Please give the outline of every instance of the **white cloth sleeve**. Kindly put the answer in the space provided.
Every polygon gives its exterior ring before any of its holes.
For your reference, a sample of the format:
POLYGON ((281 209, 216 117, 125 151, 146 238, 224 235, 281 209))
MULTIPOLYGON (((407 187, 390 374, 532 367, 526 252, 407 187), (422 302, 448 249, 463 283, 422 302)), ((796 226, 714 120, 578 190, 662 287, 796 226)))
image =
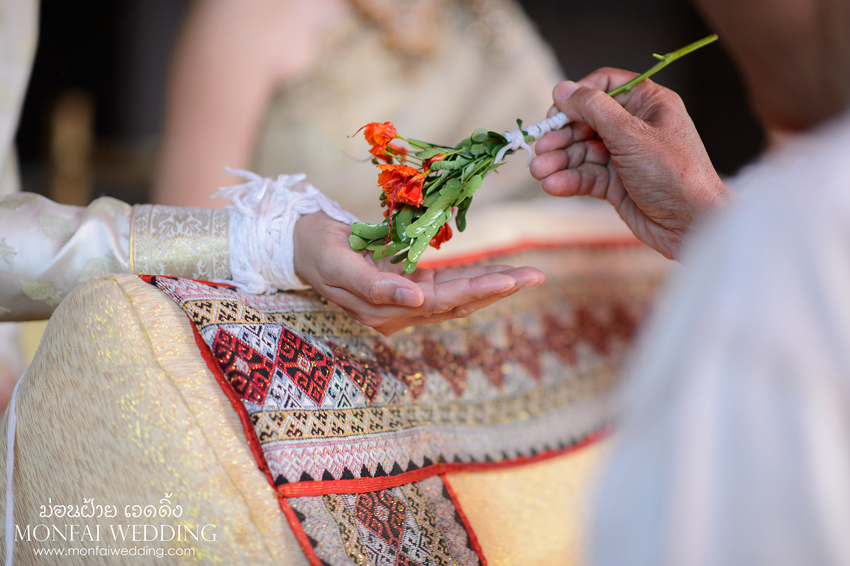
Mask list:
MULTIPOLYGON (((829 169, 805 158, 803 167, 764 178, 769 198, 755 198, 721 225, 703 234, 687 268, 657 308, 624 391, 624 416, 601 492, 593 544, 593 562, 596 566, 823 565, 850 564, 850 298, 850 195, 846 189, 847 172, 822 178, 812 173, 829 169), (817 189, 831 185, 835 189, 829 197, 817 196, 817 189)), ((836 145, 846 152, 848 143, 836 145)))
POLYGON ((130 271, 130 230, 132 206, 109 198, 99 198, 87 207, 64 206, 34 194, 21 193, 0 199, 0 320, 22 320, 48 318, 64 296, 80 283, 96 276, 130 271))
POLYGON ((229 279, 228 213, 222 210, 144 205, 134 206, 106 197, 97 199, 86 207, 60 205, 36 194, 22 193, 0 199, 0 320, 28 320, 48 318, 63 298, 78 285, 94 277, 125 273, 172 275, 198 279, 229 279))

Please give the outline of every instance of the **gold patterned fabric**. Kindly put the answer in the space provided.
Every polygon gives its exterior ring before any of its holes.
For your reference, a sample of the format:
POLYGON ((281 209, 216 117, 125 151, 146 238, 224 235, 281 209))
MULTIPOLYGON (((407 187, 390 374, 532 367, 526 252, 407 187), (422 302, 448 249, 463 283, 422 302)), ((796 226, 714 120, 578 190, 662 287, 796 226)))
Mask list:
MULTIPOLYGON (((18 393, 14 487, 16 523, 24 534, 30 524, 30 538, 16 542, 15 565, 151 564, 294 565, 307 564, 280 512, 275 496, 242 439, 240 422, 197 350, 189 321, 172 301, 136 277, 128 275, 90 281, 74 290, 53 314, 40 347, 18 393), (38 524, 78 533, 72 540, 43 540, 43 528, 33 531, 38 524), (66 516, 67 505, 77 511, 88 499, 97 509, 94 517, 66 516), (181 517, 158 515, 166 494, 171 509, 181 506, 181 517), (64 550, 62 557, 35 554, 38 549, 64 550), (137 540, 119 532, 139 524, 137 540), (143 514, 148 505, 156 506, 156 518, 143 514), (182 529, 183 535, 171 537, 169 528, 182 529), (157 528, 155 540, 143 541, 145 525, 150 539, 157 528), (125 554, 97 554, 106 551, 125 549, 125 554), (128 555, 133 547, 148 554, 128 555), (93 537, 82 536, 87 526, 93 537)), ((6 419, 0 432, 0 458, 6 461, 6 419)))
POLYGON ((167 274, 204 280, 230 279, 229 240, 229 215, 228 211, 199 208, 187 208, 156 205, 137 205, 134 211, 130 257, 132 262, 131 269, 133 273, 144 273, 167 274))
POLYGON ((592 506, 597 489, 598 471, 604 462, 609 440, 606 439, 558 457, 519 467, 481 472, 447 474, 445 479, 451 486, 488 560, 488 566, 574 566, 587 563, 592 506))

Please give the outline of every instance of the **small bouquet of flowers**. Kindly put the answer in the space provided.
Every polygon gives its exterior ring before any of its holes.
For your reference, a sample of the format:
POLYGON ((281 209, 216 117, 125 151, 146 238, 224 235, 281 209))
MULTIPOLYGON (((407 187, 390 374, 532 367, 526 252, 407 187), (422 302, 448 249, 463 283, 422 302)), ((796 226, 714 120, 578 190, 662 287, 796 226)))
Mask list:
MULTIPOLYGON (((372 122, 361 128, 371 148, 372 162, 380 169, 378 184, 382 190, 380 197, 385 219, 381 224, 353 223, 349 241, 352 249, 359 252, 369 250, 377 259, 390 258, 392 263, 404 262, 404 272, 413 273, 422 255, 429 245, 439 249, 453 234, 448 221, 454 218, 457 229, 462 232, 466 226, 466 216, 474 195, 480 188, 486 175, 503 165, 503 158, 521 148, 531 153, 529 144, 551 131, 564 127, 570 122, 562 112, 524 129, 521 120, 517 120, 518 129, 501 133, 480 128, 453 147, 430 143, 400 136, 391 122, 372 122), (397 140, 405 141, 410 148, 392 143, 397 140)), ((626 84, 608 93, 612 96, 625 92, 673 61, 717 39, 715 34, 666 55, 653 54, 660 61, 655 66, 626 84)))

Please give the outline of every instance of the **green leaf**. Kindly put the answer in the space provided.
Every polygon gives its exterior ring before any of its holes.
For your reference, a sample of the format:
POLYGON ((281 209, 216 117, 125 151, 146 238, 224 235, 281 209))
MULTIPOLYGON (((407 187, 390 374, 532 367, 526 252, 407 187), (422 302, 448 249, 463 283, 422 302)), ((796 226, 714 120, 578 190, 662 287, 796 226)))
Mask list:
POLYGON ((478 190, 482 185, 483 179, 481 175, 473 175, 466 184, 464 188, 468 191, 474 192, 478 190))
POLYGON ((371 241, 377 239, 386 237, 388 233, 388 226, 386 222, 379 224, 367 224, 360 222, 355 222, 352 226, 352 234, 353 234, 367 241, 371 241))
POLYGON ((463 232, 466 227, 466 215, 469 207, 471 203, 472 197, 470 197, 461 202, 461 203, 458 207, 458 212, 456 220, 456 225, 459 232, 463 232))
POLYGON ((437 162, 432 164, 431 169, 438 170, 453 170, 458 169, 468 164, 471 160, 463 157, 459 157, 451 161, 446 160, 437 162))
POLYGON ((479 156, 485 153, 486 152, 485 147, 483 143, 479 143, 481 144, 475 144, 471 147, 470 152, 473 156, 479 156))
POLYGON ((406 250, 394 256, 389 261, 393 264, 397 264, 407 259, 409 251, 409 247, 408 250, 406 250))
POLYGON ((472 142, 470 138, 467 138, 459 142, 455 148, 455 149, 460 149, 471 146, 472 142))
POLYGON ((374 257, 377 259, 381 259, 392 256, 404 249, 408 247, 409 243, 404 241, 403 243, 381 244, 373 246, 369 246, 367 249, 374 251, 374 257))
POLYGON ((470 163, 464 168, 462 176, 462 181, 465 185, 468 180, 468 178, 472 175, 473 171, 477 168, 478 164, 477 162, 470 163))
POLYGON ((354 251, 359 252, 365 249, 369 243, 369 242, 353 234, 349 235, 349 242, 351 247, 354 251))
POLYGON ((416 269, 416 265, 430 242, 442 226, 451 218, 451 214, 447 211, 442 211, 442 214, 420 235, 416 238, 410 248, 407 259, 405 263, 405 272, 410 273, 416 269), (408 266, 410 266, 410 270, 408 272, 408 266))
POLYGON ((530 135, 526 133, 524 133, 524 139, 526 143, 532 143, 534 140, 534 138, 530 135))
POLYGON ((410 143, 420 147, 430 148, 435 147, 434 144, 433 144, 423 141, 411 138, 407 138, 407 139, 410 143))
POLYGON ((523 121, 521 119, 517 118, 516 121, 517 124, 519 129, 522 130, 522 125, 523 121))
POLYGON ((424 232, 430 229, 433 225, 442 215, 446 215, 450 216, 448 209, 459 196, 460 190, 446 188, 441 193, 440 198, 430 207, 428 211, 406 229, 405 233, 407 237, 412 238, 418 237, 424 232))
POLYGON ((431 148, 415 153, 415 156, 419 158, 424 160, 429 159, 443 152, 442 148, 431 148))
POLYGON ((436 202, 439 200, 441 195, 440 192, 433 192, 425 197, 423 203, 424 206, 421 208, 426 208, 430 209, 434 204, 436 202))
POLYGON ((507 139, 501 133, 493 131, 488 131, 488 141, 490 141, 501 144, 507 143, 507 139))
POLYGON ((393 229, 401 236, 399 241, 407 241, 407 239, 404 235, 406 228, 411 222, 414 209, 411 205, 406 205, 394 216, 393 229))
POLYGON ((479 128, 474 131, 470 139, 474 142, 482 142, 486 140, 489 135, 487 130, 483 128, 479 128))
POLYGON ((462 201, 472 196, 480 187, 484 178, 480 175, 473 175, 467 182, 464 186, 463 190, 460 194, 459 199, 462 201))

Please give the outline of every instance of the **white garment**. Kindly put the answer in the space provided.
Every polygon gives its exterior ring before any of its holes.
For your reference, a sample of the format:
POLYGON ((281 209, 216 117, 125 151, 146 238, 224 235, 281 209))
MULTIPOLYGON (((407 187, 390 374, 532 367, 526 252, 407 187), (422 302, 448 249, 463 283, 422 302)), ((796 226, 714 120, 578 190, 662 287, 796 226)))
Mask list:
POLYGON ((35 53, 38 33, 38 20, 39 2, 35 0, 0 0, 0 196, 20 190, 17 172, 17 161, 14 149, 14 139, 17 128, 35 53))
POLYGON ((666 291, 641 342, 636 364, 624 391, 624 415, 610 467, 603 482, 593 542, 593 564, 600 566, 816 565, 850 564, 850 158, 850 115, 787 144, 749 170, 740 187, 748 197, 746 204, 701 233, 686 257, 686 267, 666 291))
MULTIPOLYGON (((19 191, 18 165, 14 144, 15 136, 35 53, 38 33, 39 0, 0 0, 0 197, 19 191)), ((19 342, 20 326, 13 323, 0 323, 0 379, 6 372, 15 376, 20 375, 24 368, 23 356, 19 342)))

